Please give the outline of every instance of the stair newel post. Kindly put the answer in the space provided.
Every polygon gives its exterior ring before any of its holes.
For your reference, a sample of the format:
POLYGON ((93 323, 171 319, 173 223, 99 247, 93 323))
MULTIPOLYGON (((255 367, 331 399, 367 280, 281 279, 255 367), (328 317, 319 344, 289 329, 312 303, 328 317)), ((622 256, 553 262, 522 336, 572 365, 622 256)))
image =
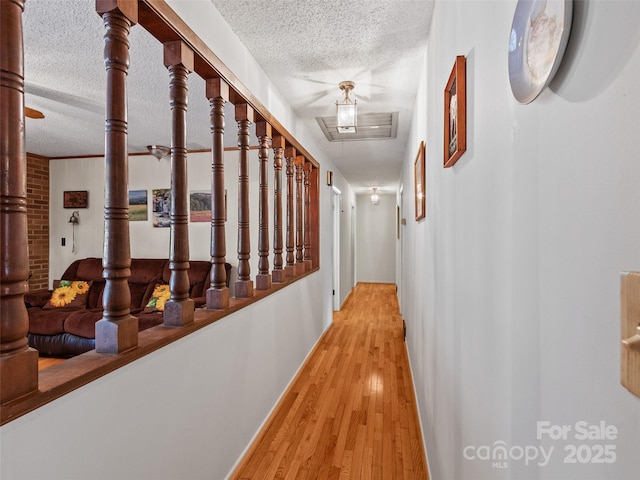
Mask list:
POLYGON ((296 255, 295 274, 298 275, 304 272, 303 253, 303 174, 304 156, 298 155, 295 160, 296 195, 296 205, 295 209, 296 229, 295 241, 296 247, 296 255))
POLYGON ((24 295, 28 290, 29 264, 27 235, 27 165, 24 138, 24 61, 23 24, 24 0, 1 0, 0 5, 0 89, 4 110, 0 118, 1 145, 0 150, 0 164, 3 174, 0 180, 0 231, 5 232, 0 238, 1 283, 0 296, 0 402, 5 403, 36 392, 38 388, 38 352, 28 347, 27 336, 29 325, 28 315, 24 301, 24 295))
POLYGON ((128 282, 131 272, 128 199, 127 108, 126 81, 129 64, 129 42, 128 37, 131 26, 137 22, 138 3, 122 0, 96 0, 96 10, 102 16, 106 31, 104 37, 105 42, 104 57, 107 79, 105 137, 105 188, 104 215, 105 223, 103 263, 103 275, 105 282, 103 297, 103 318, 96 323, 96 352, 101 353, 116 354, 138 346, 138 319, 130 314, 131 295, 128 282))
POLYGON ((311 184, 310 175, 311 177, 312 164, 308 162, 303 165, 304 198, 304 225, 303 244, 304 248, 303 255, 303 259, 305 267, 305 271, 309 271, 312 267, 311 244, 310 217, 311 208, 311 190, 310 188, 311 184))
POLYGON ((264 121, 256 122, 256 132, 259 142, 259 221, 258 244, 258 273, 256 276, 256 290, 265 290, 271 288, 272 283, 272 279, 269 269, 269 202, 268 179, 269 166, 268 161, 268 155, 272 134, 272 128, 270 124, 264 121))
POLYGON ((294 163, 296 155, 296 151, 294 147, 285 147, 287 187, 286 212, 286 254, 285 277, 293 277, 295 274, 295 258, 294 254, 295 242, 295 225, 294 210, 295 206, 294 191, 294 163))
POLYGON ((229 85, 220 78, 214 78, 206 80, 206 95, 210 102, 210 115, 212 139, 212 152, 211 205, 212 209, 211 228, 211 262, 210 287, 206 292, 207 309, 222 309, 229 307, 229 290, 226 283, 227 282, 225 266, 226 260, 226 250, 225 227, 226 220, 225 201, 224 154, 224 103, 229 100, 229 85))
POLYGON ((272 275, 272 281, 278 283, 284 282, 284 278, 283 259, 282 255, 283 251, 282 211, 282 178, 283 156, 285 144, 285 138, 279 135, 275 135, 272 141, 272 145, 274 153, 274 235, 273 239, 274 245, 273 247, 274 255, 272 275))
POLYGON ((170 78, 169 95, 172 115, 171 164, 171 196, 170 219, 171 236, 169 264, 170 272, 170 300, 165 304, 164 315, 164 326, 186 326, 194 321, 194 302, 189 296, 189 245, 187 167, 186 128, 186 117, 188 101, 187 77, 194 67, 194 53, 182 40, 164 43, 164 64, 168 69, 170 78))
POLYGON ((238 168, 238 247, 238 279, 235 284, 235 296, 239 298, 253 297, 253 282, 250 277, 250 220, 249 197, 249 165, 248 161, 249 151, 249 127, 254 119, 254 109, 247 104, 236 104, 235 109, 235 116, 238 126, 239 163, 238 168))

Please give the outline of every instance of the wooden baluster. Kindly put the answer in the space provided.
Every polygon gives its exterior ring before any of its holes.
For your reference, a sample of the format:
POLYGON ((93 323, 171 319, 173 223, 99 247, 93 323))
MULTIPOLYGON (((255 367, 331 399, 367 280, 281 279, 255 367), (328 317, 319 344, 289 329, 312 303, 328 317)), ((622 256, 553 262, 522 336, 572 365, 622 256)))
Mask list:
POLYGON ((23 295, 28 291, 29 266, 27 240, 27 165, 24 141, 24 103, 23 22, 24 0, 0 0, 0 93, 3 111, 0 120, 1 143, 0 148, 0 166, 2 173, 0 180, 0 258, 3 266, 0 272, 1 285, 0 294, 0 402, 5 403, 38 391, 38 352, 28 346, 27 337, 29 321, 23 295))
POLYGON ((212 208, 211 231, 211 283, 206 295, 208 309, 222 309, 229 307, 229 290, 226 283, 227 282, 225 266, 226 260, 226 249, 225 228, 226 216, 224 166, 224 106, 229 97, 229 85, 220 78, 206 80, 206 95, 210 102, 211 109, 210 114, 212 138, 212 165, 211 196, 212 208))
POLYGON ((304 156, 298 155, 295 161, 296 185, 296 234, 295 238, 296 246, 296 255, 295 274, 298 275, 304 272, 303 253, 303 174, 304 156))
POLYGON ((295 273, 295 258, 293 253, 295 246, 295 229, 294 206, 294 163, 296 155, 296 151, 294 147, 285 147, 286 166, 287 188, 286 233, 286 256, 285 277, 293 277, 295 273))
POLYGON ((254 118, 253 108, 247 104, 238 104, 235 108, 235 116, 238 126, 239 167, 238 172, 238 273, 238 279, 235 284, 235 296, 239 298, 245 298, 253 296, 253 282, 250 278, 250 223, 249 200, 249 167, 248 163, 249 145, 249 127, 254 118))
POLYGON ((311 195, 310 188, 310 176, 312 168, 312 164, 308 162, 303 165, 304 196, 304 235, 303 233, 304 245, 303 258, 306 272, 312 269, 311 245, 310 216, 311 195))
POLYGON ((164 63, 170 73, 170 104, 172 112, 171 171, 171 204, 170 215, 171 239, 169 267, 171 271, 170 280, 170 300, 165 304, 164 315, 164 326, 183 326, 194 322, 194 301, 189 296, 190 282, 188 273, 189 269, 189 244, 187 168, 186 129, 186 117, 188 98, 187 77, 194 67, 194 52, 181 40, 164 43, 164 63))
POLYGON ((272 135, 272 127, 268 122, 256 122, 256 134, 259 140, 259 224, 258 247, 259 260, 258 261, 258 273, 256 276, 256 289, 261 290, 265 290, 271 288, 272 282, 272 278, 269 272, 269 236, 268 173, 269 169, 268 162, 268 150, 272 135))
POLYGON ((106 31, 104 37, 105 42, 104 55, 107 79, 105 143, 105 221, 103 267, 103 276, 105 280, 103 299, 103 318, 96 323, 96 351, 100 353, 119 353, 138 346, 138 319, 130 315, 131 296, 128 283, 131 271, 128 200, 127 112, 126 80, 129 63, 129 44, 128 37, 131 26, 137 21, 138 3, 119 0, 97 0, 95 9, 102 16, 106 31))
POLYGON ((272 276, 272 281, 279 283, 284 282, 283 257, 282 258, 283 246, 282 217, 282 162, 285 144, 285 138, 277 134, 272 140, 272 144, 274 152, 274 256, 272 276))
POLYGON ((312 166, 310 174, 310 196, 311 202, 309 216, 309 224, 310 244, 312 268, 319 268, 319 247, 320 243, 319 234, 319 217, 320 213, 319 208, 320 169, 312 166))

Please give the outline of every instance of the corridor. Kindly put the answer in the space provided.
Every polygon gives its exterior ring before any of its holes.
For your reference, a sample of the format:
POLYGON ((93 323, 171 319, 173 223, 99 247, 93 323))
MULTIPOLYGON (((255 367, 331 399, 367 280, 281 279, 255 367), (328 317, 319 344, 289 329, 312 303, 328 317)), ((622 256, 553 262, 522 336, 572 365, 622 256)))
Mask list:
POLYGON ((334 313, 334 322, 323 336, 290 386, 256 440, 231 477, 236 480, 245 479, 410 479, 423 480, 428 478, 411 376, 403 336, 403 328, 394 284, 359 283, 339 313, 334 313))

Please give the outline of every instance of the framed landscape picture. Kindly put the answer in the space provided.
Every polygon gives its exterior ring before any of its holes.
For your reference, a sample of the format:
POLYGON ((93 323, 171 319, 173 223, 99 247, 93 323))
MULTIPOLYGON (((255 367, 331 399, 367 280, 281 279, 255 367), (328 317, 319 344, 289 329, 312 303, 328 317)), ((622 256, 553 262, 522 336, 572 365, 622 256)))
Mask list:
POLYGON ((192 191, 190 194, 190 222, 211 222, 212 215, 211 206, 211 191, 192 191))
POLYGON ((144 221, 148 220, 148 211, 147 190, 129 190, 129 221, 144 221))
POLYGON ((425 143, 423 140, 420 144, 414 163, 414 184, 415 206, 415 219, 418 221, 424 218, 426 213, 426 184, 425 161, 425 143))
POLYGON ((444 168, 453 166, 466 150, 466 57, 462 56, 457 56, 444 92, 444 168))

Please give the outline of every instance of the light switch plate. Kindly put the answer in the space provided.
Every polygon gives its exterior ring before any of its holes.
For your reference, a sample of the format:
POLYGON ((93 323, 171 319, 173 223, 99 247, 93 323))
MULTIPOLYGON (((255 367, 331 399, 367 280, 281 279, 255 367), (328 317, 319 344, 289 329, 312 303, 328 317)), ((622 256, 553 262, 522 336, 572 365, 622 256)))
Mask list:
POLYGON ((640 272, 626 272, 621 274, 621 381, 622 385, 635 395, 640 397, 640 272))

